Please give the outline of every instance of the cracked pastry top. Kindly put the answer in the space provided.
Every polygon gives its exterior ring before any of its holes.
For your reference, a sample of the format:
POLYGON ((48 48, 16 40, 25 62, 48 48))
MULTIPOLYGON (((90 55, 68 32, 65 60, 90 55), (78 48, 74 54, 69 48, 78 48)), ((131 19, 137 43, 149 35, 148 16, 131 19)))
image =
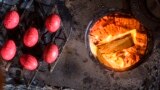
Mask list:
POLYGON ((121 15, 117 14, 110 14, 112 15, 107 15, 97 20, 90 29, 89 36, 89 43, 92 54, 96 57, 99 62, 105 66, 120 71, 126 70, 128 68, 134 65, 138 62, 140 61, 140 59, 145 53, 147 46, 147 34, 144 27, 141 24, 141 23, 134 18, 121 15))

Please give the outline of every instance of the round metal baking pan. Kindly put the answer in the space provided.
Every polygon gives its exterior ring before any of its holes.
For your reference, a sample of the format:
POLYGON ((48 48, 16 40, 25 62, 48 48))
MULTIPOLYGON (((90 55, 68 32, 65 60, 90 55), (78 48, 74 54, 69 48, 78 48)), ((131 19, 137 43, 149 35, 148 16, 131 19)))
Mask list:
POLYGON ((113 14, 117 14, 125 17, 131 17, 135 18, 134 17, 131 13, 121 9, 104 9, 106 10, 102 10, 96 14, 94 18, 90 21, 86 29, 85 36, 85 44, 89 55, 92 60, 98 64, 100 65, 98 66, 103 66, 104 69, 107 69, 117 71, 124 71, 132 69, 136 67, 146 60, 149 56, 152 51, 153 45, 154 44, 153 41, 152 35, 151 31, 143 26, 143 23, 142 25, 145 29, 147 36, 147 46, 145 52, 145 53, 140 59, 138 62, 131 66, 123 69, 118 69, 112 68, 102 64, 103 63, 99 62, 98 58, 92 54, 90 45, 89 40, 89 36, 90 30, 97 21, 98 20, 103 17, 109 15, 113 14))

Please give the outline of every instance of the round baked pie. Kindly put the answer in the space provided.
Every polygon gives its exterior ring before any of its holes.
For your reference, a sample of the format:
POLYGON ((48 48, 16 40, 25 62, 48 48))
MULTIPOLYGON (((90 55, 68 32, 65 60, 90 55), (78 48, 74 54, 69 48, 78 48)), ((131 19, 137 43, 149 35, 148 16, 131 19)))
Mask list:
POLYGON ((88 40, 90 49, 94 57, 96 57, 99 62, 105 66, 113 69, 119 71, 123 71, 128 69, 133 66, 140 61, 142 56, 145 54, 147 46, 148 40, 148 36, 146 30, 140 22, 134 18, 126 15, 113 13, 102 17, 97 20, 89 29, 90 29, 88 35, 88 40))

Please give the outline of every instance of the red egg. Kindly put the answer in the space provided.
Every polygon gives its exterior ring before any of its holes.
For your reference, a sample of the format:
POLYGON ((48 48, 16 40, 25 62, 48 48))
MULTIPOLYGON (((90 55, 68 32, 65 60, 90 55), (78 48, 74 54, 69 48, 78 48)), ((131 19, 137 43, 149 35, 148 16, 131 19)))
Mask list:
POLYGON ((30 27, 25 33, 23 39, 23 43, 28 47, 33 47, 38 41, 38 36, 39 38, 38 34, 38 30, 36 28, 32 27, 30 27))
POLYGON ((14 55, 15 57, 16 51, 16 46, 14 41, 12 40, 8 40, 2 47, 0 52, 3 59, 7 61, 11 60, 12 58, 13 60, 14 55))
POLYGON ((19 22, 19 15, 17 11, 9 11, 5 16, 4 18, 4 22, 3 23, 5 28, 10 30, 11 29, 15 28, 18 24, 19 22))
POLYGON ((51 14, 46 20, 45 25, 48 31, 51 32, 56 32, 60 27, 61 19, 59 15, 55 14, 51 14))
POLYGON ((58 50, 58 46, 54 44, 50 44, 52 45, 48 45, 45 49, 43 54, 43 58, 47 63, 51 63, 55 62, 56 58, 57 59, 59 52, 58 50))
POLYGON ((20 62, 23 67, 28 70, 34 70, 38 67, 38 63, 36 58, 33 56, 29 54, 25 54, 20 57, 20 62))

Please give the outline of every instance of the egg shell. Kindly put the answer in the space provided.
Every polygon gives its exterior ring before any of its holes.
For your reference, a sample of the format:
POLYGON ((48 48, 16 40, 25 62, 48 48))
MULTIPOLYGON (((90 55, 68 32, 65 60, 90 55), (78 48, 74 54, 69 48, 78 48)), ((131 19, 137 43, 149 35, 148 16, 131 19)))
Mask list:
POLYGON ((35 44, 36 46, 36 44, 38 41, 39 35, 38 34, 38 30, 34 27, 30 27, 25 33, 23 38, 23 42, 25 46, 29 47, 33 47, 35 44))
POLYGON ((28 70, 34 70, 38 67, 38 63, 36 58, 33 56, 29 54, 25 54, 20 57, 20 62, 23 67, 28 70))
POLYGON ((52 14, 49 16, 48 17, 46 20, 45 25, 48 31, 52 33, 55 32, 60 28, 61 20, 60 16, 57 14, 52 14))
POLYGON ((43 58, 46 62, 50 64, 51 63, 55 62, 55 61, 57 58, 59 54, 58 46, 54 44, 52 44, 47 46, 46 46, 43 54, 43 58))
POLYGON ((3 59, 7 61, 12 60, 16 53, 16 45, 14 41, 13 40, 10 40, 6 41, 6 42, 2 47, 0 52, 3 59))
POLYGON ((11 30, 15 28, 19 23, 19 17, 20 19, 18 12, 16 11, 10 11, 5 15, 4 20, 4 22, 3 23, 5 28, 9 30, 11 30))

